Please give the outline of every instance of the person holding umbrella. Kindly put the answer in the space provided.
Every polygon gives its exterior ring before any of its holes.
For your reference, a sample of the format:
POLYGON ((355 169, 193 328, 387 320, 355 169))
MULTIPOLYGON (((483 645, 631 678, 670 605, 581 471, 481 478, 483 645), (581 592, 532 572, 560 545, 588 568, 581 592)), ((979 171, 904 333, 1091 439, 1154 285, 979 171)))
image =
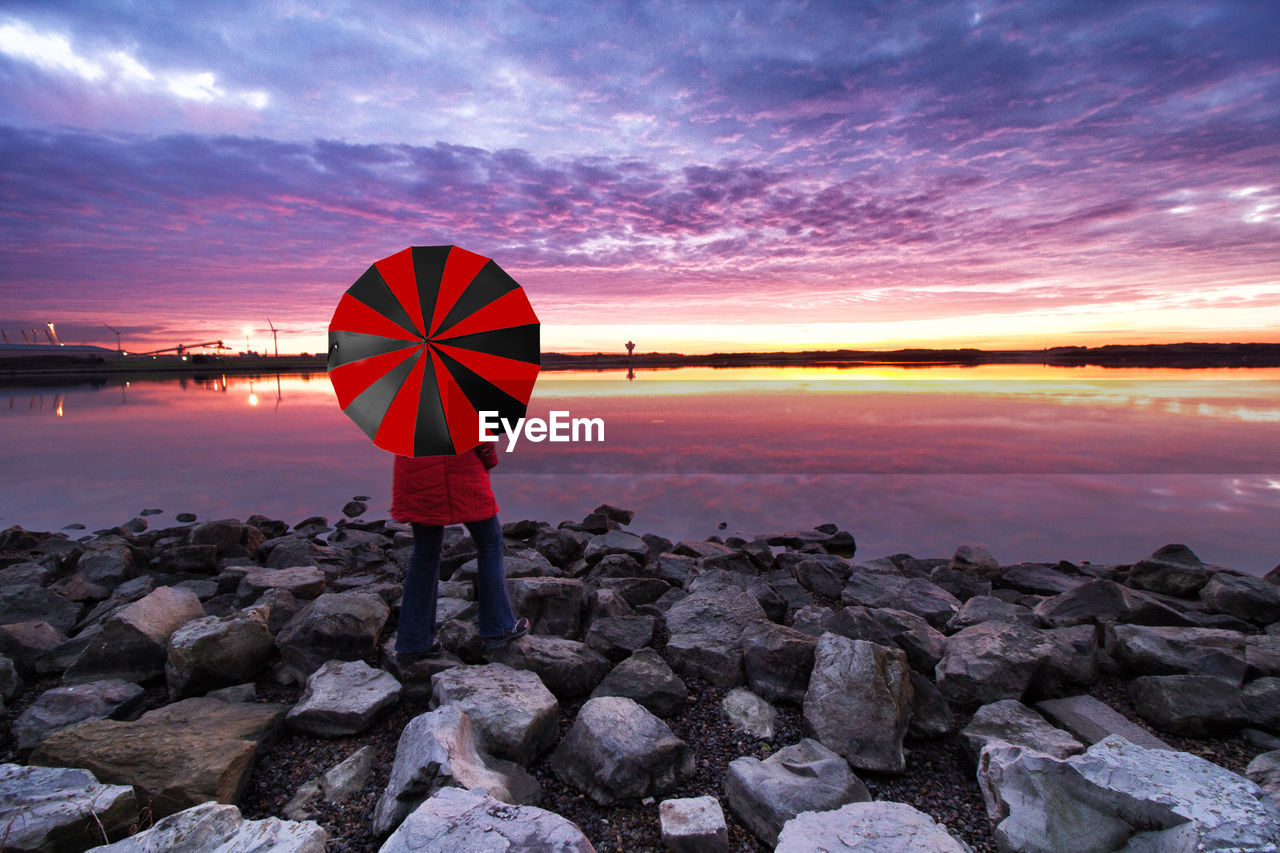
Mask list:
POLYGON ((440 642, 434 638, 439 570, 444 525, 464 523, 476 543, 478 568, 475 584, 479 613, 479 629, 486 652, 528 633, 529 620, 513 615, 505 587, 502 532, 497 516, 498 507, 490 485, 488 470, 497 464, 497 452, 492 444, 485 443, 455 456, 394 457, 392 518, 412 525, 414 547, 403 584, 403 594, 395 651, 401 662, 408 664, 419 658, 438 658, 443 652, 440 642))
POLYGON ((513 614, 505 588, 502 535, 488 473, 497 462, 496 448, 479 436, 480 412, 494 412, 512 422, 524 417, 540 366, 539 322, 522 288, 491 259, 453 246, 414 246, 373 263, 342 296, 329 327, 328 369, 337 400, 343 411, 378 447, 394 453, 392 518, 412 525, 414 547, 405 579, 395 652, 402 661, 438 657, 443 651, 435 635, 438 571, 445 524, 465 523, 477 546, 479 629, 486 651, 529 633, 529 621, 513 614))

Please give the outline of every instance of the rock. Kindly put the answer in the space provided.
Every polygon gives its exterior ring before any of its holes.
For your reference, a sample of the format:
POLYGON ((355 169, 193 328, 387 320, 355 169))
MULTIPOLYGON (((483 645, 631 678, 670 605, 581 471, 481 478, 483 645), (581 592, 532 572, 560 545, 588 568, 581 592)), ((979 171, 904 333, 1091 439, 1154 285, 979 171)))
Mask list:
POLYGON ((534 778, 516 764, 487 756, 476 747, 470 718, 455 705, 447 705, 413 718, 402 731, 388 782, 375 808, 373 819, 373 831, 376 836, 386 835, 428 798, 444 787, 483 788, 496 798, 508 803, 526 803, 536 801, 540 796, 540 786, 534 778))
POLYGON ((660 553, 651 569, 656 577, 677 586, 684 587, 695 571, 697 560, 693 557, 668 553, 660 553))
POLYGON ((1114 735, 1090 747, 1086 753, 1062 760, 1026 751, 1003 767, 998 780, 980 779, 989 802, 1002 817, 994 833, 1001 850, 1034 851, 1080 850, 1175 851, 1193 850, 1270 851, 1280 846, 1280 812, 1263 797, 1260 789, 1246 779, 1189 753, 1146 749, 1114 735))
POLYGON ((204 616, 204 610, 197 596, 189 590, 161 586, 136 601, 121 608, 105 621, 102 630, 84 649, 67 670, 65 677, 67 684, 113 678, 140 683, 164 674, 169 640, 176 630, 190 621, 204 616))
POLYGON ((945 590, 929 581, 919 578, 906 578, 899 576, 855 571, 851 575, 841 594, 842 603, 862 606, 870 608, 893 608, 919 615, 935 627, 942 628, 962 606, 959 600, 945 590))
POLYGON ((509 642, 488 654, 491 660, 518 670, 527 670, 537 674, 545 686, 561 700, 573 700, 589 695, 610 670, 609 661, 594 650, 582 643, 557 637, 528 635, 518 640, 509 642))
POLYGON ((150 801, 153 815, 159 817, 211 800, 235 802, 247 783, 259 748, 276 735, 283 722, 285 707, 273 703, 229 703, 207 698, 191 698, 148 712, 133 722, 106 720, 85 722, 51 734, 32 752, 31 764, 86 767, 104 781, 135 786, 142 801, 150 801))
POLYGON ((256 698, 257 692, 255 684, 250 682, 209 691, 204 696, 226 702, 251 702, 256 698))
POLYGON ((850 804, 833 811, 805 812, 788 822, 780 833, 775 853, 810 853, 814 851, 829 851, 854 850, 867 853, 969 853, 968 846, 958 841, 928 815, 905 803, 880 801, 850 804))
POLYGON ((953 714, 941 693, 928 678, 912 669, 910 676, 913 692, 911 713, 907 737, 926 739, 944 736, 955 730, 956 724, 953 714))
POLYGON ((652 641, 655 624, 654 616, 632 614, 623 616, 598 618, 592 621, 585 640, 587 645, 612 661, 621 661, 638 649, 645 646, 652 641))
POLYGON ((373 594, 358 592, 325 593, 303 607, 276 636, 275 641, 288 671, 300 683, 322 664, 330 660, 354 661, 368 658, 377 647, 379 636, 390 614, 389 608, 381 598, 373 594))
POLYGON ((992 580, 999 576, 1000 568, 998 563, 988 550, 979 546, 969 545, 962 545, 957 548, 947 567, 952 571, 966 573, 987 580, 992 580))
POLYGON ((671 799, 665 800, 659 804, 659 818, 662 841, 672 853, 728 853, 728 834, 724 814, 719 802, 713 795, 699 797, 671 799))
POLYGON ((1247 678, 1253 678, 1275 676, 1280 676, 1280 635, 1256 635, 1246 637, 1246 648, 1247 678))
POLYGON ((211 616, 192 620, 174 631, 168 642, 165 672, 171 700, 203 694, 210 690, 251 681, 267 666, 274 648, 274 641, 269 629, 265 608, 257 607, 234 612, 225 617, 211 616))
POLYGON ((1036 708, 1047 720, 1069 733, 1086 746, 1090 746, 1112 735, 1119 735, 1133 743, 1148 749, 1173 749, 1142 727, 1132 722, 1101 701, 1085 694, 1063 698, 1046 700, 1037 703, 1036 708))
POLYGON ((579 639, 581 632, 581 614, 584 598, 582 581, 576 579, 536 577, 507 579, 506 585, 512 609, 530 620, 532 633, 553 635, 569 639, 579 639))
POLYGON ((1242 691, 1246 712, 1251 725, 1280 732, 1280 677, 1265 677, 1249 682, 1242 691))
POLYGON ((936 685, 949 701, 962 706, 982 705, 1002 699, 1021 699, 1039 667, 1047 660, 1052 651, 1051 643, 1036 629, 1017 623, 996 623, 988 622, 966 628, 945 640, 943 657, 936 668, 936 685))
POLYGON ((767 700, 801 704, 804 699, 813 665, 814 648, 817 642, 815 637, 798 630, 763 620, 752 625, 742 635, 745 679, 752 690, 767 700))
POLYGON ((87 550, 76 563, 76 574, 83 578, 86 582, 110 589, 125 581, 136 577, 141 573, 142 567, 136 565, 132 551, 127 545, 113 545, 87 550))
POLYGON ((1130 683, 1128 693, 1135 710, 1149 723, 1160 730, 1192 735, 1202 735, 1240 727, 1249 721, 1242 692, 1236 683, 1211 676, 1193 675, 1141 676, 1130 683))
POLYGON ((1047 565, 1036 563, 1021 563, 1002 568, 996 581, 996 585, 1028 594, 1037 595, 1052 596, 1066 592, 1079 586, 1086 582, 1086 578, 1065 574, 1047 565))
POLYGON ((1255 577, 1238 575, 1218 571, 1199 592, 1200 599, 1217 611, 1259 625, 1265 625, 1280 620, 1280 586, 1255 577))
POLYGON ((353 500, 346 503, 342 509, 342 513, 345 517, 354 519, 364 514, 368 508, 366 503, 353 500))
POLYGON ((593 691, 590 697, 609 696, 618 696, 632 699, 658 716, 669 716, 681 710, 688 703, 688 690, 685 684, 670 668, 658 653, 649 647, 637 651, 624 661, 615 666, 593 691))
POLYGON ((77 623, 82 609, 81 605, 69 600, 56 592, 34 584, 20 584, 12 586, 0 586, 0 624, 7 624, 42 620, 64 634, 70 633, 77 623))
POLYGON ((126 716, 141 706, 144 690, 139 685, 115 679, 110 679, 65 687, 56 687, 45 691, 14 721, 12 730, 18 751, 25 754, 33 749, 48 735, 84 721, 105 719, 114 716, 126 716))
POLYGON ((329 834, 318 824, 312 821, 299 822, 271 817, 260 820, 245 820, 236 806, 207 802, 170 815, 158 821, 149 828, 111 845, 92 848, 97 853, 167 853, 178 850, 229 851, 271 851, 275 853, 324 853, 329 834))
POLYGON ((594 848, 576 825, 557 814, 529 805, 511 805, 480 792, 451 788, 441 788, 412 812, 380 848, 379 853, 455 853, 459 851, 531 851, 554 851, 558 853, 594 853, 594 848))
POLYGON ((966 601, 946 624, 946 631, 954 633, 968 627, 988 621, 1018 623, 1034 626, 1038 623, 1031 609, 990 596, 975 596, 966 601))
POLYGON ((985 596, 990 595, 992 588, 991 581, 966 572, 956 571, 948 567, 945 560, 942 564, 930 569, 927 576, 931 582, 949 592, 962 602, 976 596, 985 596))
POLYGON ((260 568, 252 569, 242 577, 236 590, 236 603, 242 607, 258 601, 263 594, 269 590, 279 590, 289 592, 295 599, 310 600, 324 593, 326 586, 326 577, 319 567, 313 566, 296 566, 282 569, 260 568))
POLYGON ((1046 599, 1036 606, 1034 613, 1042 626, 1056 628, 1087 624, 1100 624, 1122 620, 1129 610, 1128 599, 1120 585, 1106 579, 1094 579, 1046 599))
POLYGON ((1162 626, 1118 625, 1114 628, 1115 644, 1107 649, 1133 676, 1187 674, 1219 677, 1240 685, 1247 670, 1244 635, 1234 631, 1215 629, 1162 626))
POLYGON ((787 604, 761 576, 719 569, 700 572, 689 584, 688 588, 690 592, 701 592, 715 595, 717 590, 733 587, 743 590, 753 597, 765 612, 767 618, 778 623, 785 619, 787 611, 787 604))
POLYGON ((23 563, 14 563, 0 569, 0 586, 7 587, 11 586, 24 585, 46 586, 55 579, 56 573, 53 569, 36 562, 27 562, 23 563))
POLYGON ((730 691, 721 702, 721 714, 736 732, 761 740, 770 740, 774 737, 777 712, 768 702, 745 688, 738 687, 730 691))
POLYGON ((889 646, 897 646, 906 653, 910 664, 917 671, 932 674, 943 655, 945 636, 917 614, 889 608, 873 609, 857 606, 843 607, 827 621, 828 630, 846 637, 889 646))
POLYGON ((104 840, 103 831, 110 837, 120 837, 138 816, 138 806, 133 789, 125 785, 101 784, 89 770, 64 767, 34 767, 0 763, 0 826, 5 850, 24 851, 62 851, 83 850, 104 840))
POLYGON ((616 800, 664 794, 692 775, 696 767, 693 752, 685 742, 674 735, 665 723, 634 701, 623 697, 595 697, 583 704, 571 728, 551 755, 551 768, 561 780, 586 794, 599 805, 612 805, 616 800))
POLYGON ((815 649, 814 667, 803 705, 803 713, 807 728, 826 746, 841 754, 854 768, 886 772, 903 772, 905 766, 902 744, 908 726, 913 695, 905 653, 900 650, 827 633, 818 639, 815 649))
POLYGON ((806 589, 814 593, 838 600, 852 572, 852 567, 849 561, 833 554, 814 554, 805 556, 791 568, 797 581, 806 589))
POLYGON ((206 521, 192 528, 190 535, 190 543, 194 545, 216 545, 219 557, 254 557, 265 540, 263 533, 255 526, 243 524, 235 519, 206 521))
POLYGON ((1084 751, 1084 745, 1068 733, 1055 727, 1034 711, 1015 700, 1001 700, 979 708, 969 723, 960 733, 962 743, 971 759, 976 763, 983 748, 996 741, 1040 752, 1060 759, 1084 751))
POLYGON ((1072 627, 1044 629, 1040 635, 1050 643, 1050 652, 1037 671, 1032 684, 1033 691, 1043 696, 1058 696, 1073 693, 1079 688, 1093 684, 1098 678, 1099 671, 1097 629, 1090 625, 1080 625, 1072 627))
POLYGON ((767 619, 765 612, 755 598, 735 587, 726 587, 692 594, 673 605, 665 615, 668 631, 667 658, 677 672, 706 679, 719 686, 737 686, 745 681, 743 658, 743 633, 754 623, 767 619))
POLYGON ((471 720, 480 748, 495 756, 529 766, 554 746, 557 738, 560 706, 555 697, 533 672, 515 670, 503 664, 495 663, 481 666, 459 666, 440 672, 432 677, 432 707, 451 703, 464 711, 471 720))
POLYGON ((739 757, 729 763, 724 780, 725 801, 741 823, 769 848, 778 841, 778 834, 786 823, 801 812, 830 810, 848 803, 870 801, 870 793, 841 757, 815 740, 805 738, 796 744, 783 748, 762 761, 750 756, 739 757))
POLYGON ((648 561, 648 546, 640 536, 620 530, 610 530, 604 533, 593 536, 586 543, 584 555, 588 565, 593 566, 607 555, 620 554, 632 557, 641 567, 648 561))
POLYGON ((310 810, 320 802, 343 803, 364 790, 377 757, 377 751, 371 746, 366 745, 355 750, 346 759, 299 786, 293 798, 282 808, 281 813, 290 820, 306 820, 310 815, 310 810))
POLYGON ((158 562, 158 568, 162 571, 176 573, 197 573, 204 574, 216 571, 218 558, 217 547, 211 544, 202 545, 179 545, 168 548, 161 552, 158 562))
POLYGON ((374 669, 363 661, 330 660, 317 669, 307 678, 305 688, 299 700, 287 714, 286 723, 295 730, 326 737, 341 737, 364 731, 384 712, 399 701, 402 687, 393 676, 380 669, 374 669))
POLYGON ((1127 582, 1132 587, 1184 598, 1194 597, 1209 580, 1209 574, 1197 556, 1186 545, 1172 544, 1163 546, 1147 558, 1132 566, 1127 582))
POLYGON ((8 657, 0 656, 0 700, 8 701, 13 699, 22 689, 24 685, 21 677, 12 661, 8 657))
POLYGON ((1245 771, 1245 776, 1259 786, 1271 799, 1273 804, 1280 805, 1280 749, 1258 754, 1249 764, 1245 771))
POLYGON ((12 660, 18 672, 26 677, 36 672, 36 664, 40 657, 57 647, 67 639, 64 634, 44 621, 29 621, 0 625, 0 653, 12 660))

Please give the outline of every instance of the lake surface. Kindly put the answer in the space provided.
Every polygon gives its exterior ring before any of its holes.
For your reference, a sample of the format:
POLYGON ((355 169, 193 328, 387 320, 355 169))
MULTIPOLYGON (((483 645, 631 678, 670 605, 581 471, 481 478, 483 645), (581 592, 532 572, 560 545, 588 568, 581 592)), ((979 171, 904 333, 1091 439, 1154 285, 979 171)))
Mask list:
MULTIPOLYGON (((949 556, 962 542, 987 546, 1002 562, 1074 560, 1133 562, 1168 542, 1184 542, 1210 563, 1262 574, 1280 561, 1280 370, 1131 370, 990 365, 973 368, 694 368, 636 373, 546 372, 539 377, 528 416, 548 419, 552 410, 604 421, 604 442, 518 443, 492 474, 502 519, 576 520, 605 502, 636 510, 631 529, 677 539, 802 529, 830 521, 855 534, 860 558, 903 552, 922 557, 949 556)), ((387 516, 392 456, 376 448, 340 410, 325 374, 302 376, 143 380, 93 385, 0 388, 0 457, 5 482, 0 504, 0 524, 53 531, 73 522, 95 529, 122 523, 146 508, 164 509, 150 524, 169 525, 178 512, 194 512, 203 519, 263 514, 293 523, 316 513, 334 520, 353 495, 370 496, 368 518, 387 516)))

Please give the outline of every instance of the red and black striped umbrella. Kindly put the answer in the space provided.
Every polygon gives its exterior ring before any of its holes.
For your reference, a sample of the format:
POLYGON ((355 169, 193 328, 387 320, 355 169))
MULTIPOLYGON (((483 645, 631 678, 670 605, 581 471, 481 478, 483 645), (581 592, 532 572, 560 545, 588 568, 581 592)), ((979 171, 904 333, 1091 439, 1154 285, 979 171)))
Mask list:
POLYGON ((412 247, 374 263, 342 296, 329 327, 328 373, 342 409, 380 448, 409 457, 460 453, 479 444, 479 411, 495 411, 512 422, 524 416, 540 366, 539 322, 521 287, 492 260, 454 246, 412 247))

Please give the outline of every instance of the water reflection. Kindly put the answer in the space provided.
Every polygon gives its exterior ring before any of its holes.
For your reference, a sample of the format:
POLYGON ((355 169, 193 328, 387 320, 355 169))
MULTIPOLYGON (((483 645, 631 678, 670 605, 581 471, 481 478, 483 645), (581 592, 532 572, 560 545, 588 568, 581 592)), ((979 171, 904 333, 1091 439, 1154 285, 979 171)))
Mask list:
MULTIPOLYGON (((1059 369, 1013 365, 972 368, 759 369, 546 373, 539 378, 528 415, 545 419, 555 410, 606 420, 605 441, 597 444, 519 443, 493 473, 503 519, 575 520, 603 501, 637 509, 636 529, 675 538, 704 538, 726 521, 729 533, 777 531, 830 521, 855 532, 866 556, 905 550, 921 556, 945 556, 961 541, 987 545, 1004 561, 1054 558, 1133 561, 1168 541, 1186 541, 1208 561, 1262 573, 1280 561, 1273 525, 1280 502, 1280 466, 1276 462, 1276 423, 1280 418, 1280 370, 1202 371, 1059 369)), ((9 482, 41 483, 37 491, 0 497, 0 524, 54 530, 72 521, 99 528, 120 523, 148 506, 214 518, 262 513, 292 522, 313 514, 335 515, 352 494, 371 494, 370 516, 386 516, 391 462, 339 410, 326 375, 220 375, 178 380, 141 377, 79 385, 0 388, 0 460, 9 482)))

